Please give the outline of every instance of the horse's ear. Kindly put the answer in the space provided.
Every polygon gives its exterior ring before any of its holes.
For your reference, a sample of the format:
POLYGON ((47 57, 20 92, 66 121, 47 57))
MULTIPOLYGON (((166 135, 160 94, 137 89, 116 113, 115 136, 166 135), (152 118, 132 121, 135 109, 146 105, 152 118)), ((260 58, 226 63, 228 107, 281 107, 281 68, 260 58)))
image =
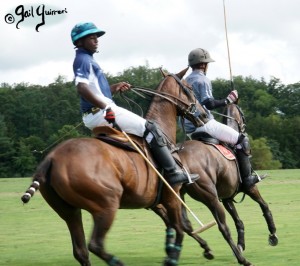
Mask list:
POLYGON ((181 80, 188 70, 189 68, 189 66, 175 75, 181 80))
POLYGON ((169 74, 165 72, 164 72, 162 68, 163 67, 160 67, 160 71, 164 78, 169 74))

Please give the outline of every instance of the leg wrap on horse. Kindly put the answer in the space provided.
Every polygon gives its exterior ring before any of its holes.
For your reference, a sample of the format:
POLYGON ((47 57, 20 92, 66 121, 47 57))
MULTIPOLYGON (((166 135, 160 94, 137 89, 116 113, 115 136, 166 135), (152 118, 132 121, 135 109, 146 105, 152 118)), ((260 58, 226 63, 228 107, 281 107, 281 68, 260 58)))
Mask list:
MULTIPOLYGON (((158 163, 165 171, 165 175, 168 182, 172 185, 179 183, 184 183, 189 181, 188 177, 185 173, 177 164, 175 160, 171 154, 167 145, 167 141, 160 128, 156 124, 156 123, 151 121, 147 121, 145 127, 146 125, 146 130, 144 136, 152 152, 153 156, 158 163), (153 138, 149 138, 149 134, 151 134, 153 138)), ((192 181, 198 179, 198 175, 190 175, 192 181)))
POLYGON ((165 260, 165 261, 164 265, 173 266, 177 266, 178 264, 178 259, 179 259, 182 247, 182 245, 179 245, 173 244, 169 246, 167 250, 168 250, 167 252, 168 256, 165 260))
POLYGON ((173 228, 169 227, 166 230, 166 238, 165 247, 165 251, 169 257, 173 249, 175 244, 174 245, 175 239, 175 232, 173 228))

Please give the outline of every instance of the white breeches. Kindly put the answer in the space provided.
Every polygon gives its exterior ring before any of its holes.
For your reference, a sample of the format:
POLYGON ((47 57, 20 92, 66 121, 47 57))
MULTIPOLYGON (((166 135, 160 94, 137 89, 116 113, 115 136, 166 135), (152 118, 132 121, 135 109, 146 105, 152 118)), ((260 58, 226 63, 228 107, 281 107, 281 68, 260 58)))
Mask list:
POLYGON ((239 137, 239 133, 230 127, 215 120, 216 119, 210 119, 204 126, 200 127, 199 127, 193 132, 205 132, 209 134, 213 137, 221 141, 229 144, 234 145, 237 143, 239 137))
MULTIPOLYGON (((127 133, 136 135, 142 137, 144 134, 146 128, 145 127, 146 120, 132 112, 129 111, 112 103, 110 103, 111 108, 115 112, 116 122, 121 129, 127 133)), ((86 127, 92 130, 94 128, 101 125, 109 125, 105 118, 104 119, 105 111, 101 110, 95 114, 89 113, 91 114, 85 115, 83 117, 83 121, 86 127)))

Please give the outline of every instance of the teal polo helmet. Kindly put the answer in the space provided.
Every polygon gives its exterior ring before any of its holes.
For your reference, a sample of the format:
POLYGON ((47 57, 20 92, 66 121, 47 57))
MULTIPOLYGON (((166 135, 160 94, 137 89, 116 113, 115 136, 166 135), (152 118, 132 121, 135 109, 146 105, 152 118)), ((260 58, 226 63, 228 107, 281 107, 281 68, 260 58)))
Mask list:
POLYGON ((93 34, 97 34, 98 38, 99 37, 105 34, 105 31, 101 30, 102 29, 97 28, 95 24, 90 22, 85 22, 87 23, 79 23, 74 26, 71 32, 71 38, 74 45, 75 45, 76 41, 88 35, 93 34))
POLYGON ((207 50, 200 48, 198 48, 191 51, 188 56, 188 60, 189 66, 191 66, 200 63, 207 63, 214 62, 214 61, 210 56, 209 52, 207 50))

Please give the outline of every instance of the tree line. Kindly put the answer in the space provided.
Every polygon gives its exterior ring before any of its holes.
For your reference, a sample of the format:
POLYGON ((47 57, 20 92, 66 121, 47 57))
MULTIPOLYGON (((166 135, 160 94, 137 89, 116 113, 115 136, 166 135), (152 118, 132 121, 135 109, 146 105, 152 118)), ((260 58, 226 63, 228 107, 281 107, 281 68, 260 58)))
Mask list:
MULTIPOLYGON (((32 175, 38 163, 55 145, 64 140, 72 137, 91 136, 91 132, 82 126, 79 105, 79 99, 73 81, 66 81, 63 76, 58 76, 54 82, 46 86, 23 83, 13 84, 1 83, 0 88, 0 177, 22 177, 32 175)), ((238 91, 240 99, 239 104, 246 116, 246 130, 250 137, 252 148, 252 163, 255 169, 259 169, 300 168, 299 156, 300 152, 299 134, 300 126, 300 83, 285 85, 273 76, 268 83, 264 79, 258 80, 251 77, 236 76, 233 81, 235 87, 238 91)), ((162 79, 161 70, 149 68, 147 63, 145 66, 131 67, 114 76, 107 73, 108 80, 111 84, 121 81, 127 81, 134 86, 155 89, 162 79)), ((114 100, 120 105, 140 115, 144 116, 149 104, 149 99, 145 99, 132 92, 128 92, 126 95, 130 102, 119 95, 114 95, 114 100)), ((215 98, 224 98, 232 88, 230 81, 223 79, 217 79, 212 81, 215 98)), ((178 141, 183 140, 183 133, 178 127, 178 141)))

